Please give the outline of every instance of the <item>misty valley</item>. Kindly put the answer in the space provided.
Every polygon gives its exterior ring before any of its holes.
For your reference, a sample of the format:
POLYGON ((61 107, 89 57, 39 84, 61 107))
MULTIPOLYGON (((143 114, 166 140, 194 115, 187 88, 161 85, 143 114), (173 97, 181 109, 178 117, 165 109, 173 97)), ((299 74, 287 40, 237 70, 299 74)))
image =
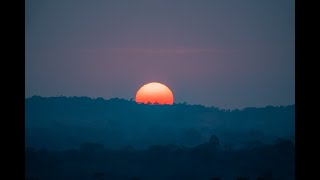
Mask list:
POLYGON ((138 104, 134 101, 116 98, 106 100, 102 98, 76 97, 46 97, 34 96, 25 100, 25 155, 26 179, 89 179, 103 179, 160 180, 195 179, 199 180, 250 179, 273 179, 290 180, 295 179, 295 106, 269 106, 260 108, 252 107, 241 109, 229 110, 184 103, 169 105, 156 105, 138 104))

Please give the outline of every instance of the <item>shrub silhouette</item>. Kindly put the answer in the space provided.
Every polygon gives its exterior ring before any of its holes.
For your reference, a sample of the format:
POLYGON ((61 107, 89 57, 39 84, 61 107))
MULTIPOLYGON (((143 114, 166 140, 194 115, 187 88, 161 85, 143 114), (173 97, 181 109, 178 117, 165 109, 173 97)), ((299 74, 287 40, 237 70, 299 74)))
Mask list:
POLYGON ((219 145, 220 147, 220 142, 217 136, 215 135, 211 135, 210 140, 209 138, 209 143, 213 145, 218 147, 219 145))

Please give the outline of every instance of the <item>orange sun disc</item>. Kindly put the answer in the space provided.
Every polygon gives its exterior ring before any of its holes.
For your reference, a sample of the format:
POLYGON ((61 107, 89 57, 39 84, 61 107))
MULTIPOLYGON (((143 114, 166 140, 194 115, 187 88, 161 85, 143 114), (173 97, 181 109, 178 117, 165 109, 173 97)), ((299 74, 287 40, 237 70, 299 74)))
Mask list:
POLYGON ((137 103, 152 104, 168 104, 172 105, 174 101, 173 93, 172 92, 166 85, 156 82, 152 82, 144 85, 137 91, 135 100, 136 100, 137 103))

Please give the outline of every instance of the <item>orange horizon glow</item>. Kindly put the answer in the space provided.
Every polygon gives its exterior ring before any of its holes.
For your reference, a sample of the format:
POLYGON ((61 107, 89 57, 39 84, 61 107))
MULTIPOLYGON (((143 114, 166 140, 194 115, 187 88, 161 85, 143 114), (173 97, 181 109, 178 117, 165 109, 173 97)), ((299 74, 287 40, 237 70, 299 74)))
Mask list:
POLYGON ((173 93, 172 92, 166 85, 156 82, 152 82, 144 85, 137 91, 135 100, 136 100, 137 103, 149 104, 147 103, 154 104, 167 104, 172 105, 174 101, 173 93))

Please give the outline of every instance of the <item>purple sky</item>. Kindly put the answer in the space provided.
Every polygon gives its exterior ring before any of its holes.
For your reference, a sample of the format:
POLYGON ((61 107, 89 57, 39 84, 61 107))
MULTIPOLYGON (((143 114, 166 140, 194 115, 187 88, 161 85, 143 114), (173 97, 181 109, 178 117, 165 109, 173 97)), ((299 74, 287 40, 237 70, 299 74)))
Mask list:
POLYGON ((26 67, 26 98, 33 95, 50 96, 82 96, 110 98, 117 97, 129 99, 134 97, 140 86, 149 82, 156 81, 165 84, 173 91, 176 103, 185 102, 230 109, 257 106, 294 104, 295 87, 295 45, 294 0, 207 0, 193 1, 183 0, 179 1, 171 0, 152 1, 148 0, 123 1, 91 0, 26 0, 26 27, 25 31, 26 41, 25 57, 26 67))

